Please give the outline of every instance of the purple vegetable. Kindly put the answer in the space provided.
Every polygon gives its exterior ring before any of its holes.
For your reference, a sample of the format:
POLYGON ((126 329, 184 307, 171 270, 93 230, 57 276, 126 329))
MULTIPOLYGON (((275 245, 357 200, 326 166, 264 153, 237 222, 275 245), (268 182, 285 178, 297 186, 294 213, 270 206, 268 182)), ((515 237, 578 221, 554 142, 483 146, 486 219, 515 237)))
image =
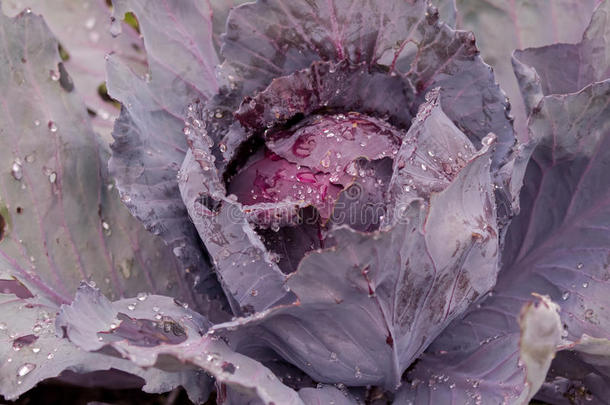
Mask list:
POLYGON ((20 2, 3 3, 0 88, 3 102, 0 115, 0 281, 0 395, 13 400, 43 380, 56 377, 88 387, 94 372, 98 383, 108 387, 142 386, 146 392, 165 392, 182 385, 194 403, 204 403, 214 390, 218 404, 527 404, 533 397, 553 404, 605 402, 610 381, 610 193, 610 57, 610 1, 553 0, 530 8, 523 2, 434 1, 414 0, 342 0, 174 1, 114 0, 111 10, 93 0, 74 11, 58 0, 52 5, 36 1, 22 13, 20 2), (97 96, 100 73, 120 111, 97 96), (105 127, 114 120, 112 146, 104 141, 105 127), (90 43, 74 39, 73 25, 84 32, 90 43), (487 62, 493 66, 511 98, 510 103, 487 62), (555 43, 577 38, 590 20, 580 43, 555 43), (578 10, 578 18, 566 18, 566 10, 578 10), (71 56, 59 54, 59 40, 71 56), (453 27, 474 28, 476 35, 453 27))

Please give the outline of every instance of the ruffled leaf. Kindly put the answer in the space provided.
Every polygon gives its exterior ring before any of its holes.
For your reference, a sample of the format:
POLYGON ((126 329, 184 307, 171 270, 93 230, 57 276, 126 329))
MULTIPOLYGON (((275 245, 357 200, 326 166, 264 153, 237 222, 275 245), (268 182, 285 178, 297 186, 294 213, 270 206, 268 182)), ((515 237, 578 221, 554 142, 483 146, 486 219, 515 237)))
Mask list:
MULTIPOLYGON (((412 403, 423 404, 504 403, 527 404, 543 382, 560 340, 561 326, 557 305, 541 295, 536 303, 527 303, 521 311, 518 326, 505 331, 502 335, 479 342, 467 342, 470 334, 460 335, 458 330, 449 328, 453 341, 442 337, 433 346, 434 352, 426 353, 407 377, 412 381, 402 388, 395 399, 395 404, 412 403), (453 348, 443 346, 440 341, 453 348), (443 347, 447 350, 438 350, 443 347)), ((461 325, 469 325, 474 328, 484 329, 484 325, 467 322, 457 322, 461 325)))
POLYGON ((329 235, 337 243, 334 247, 307 254, 296 272, 290 275, 286 283, 299 299, 296 304, 275 308, 247 318, 215 326, 215 330, 228 334, 232 345, 246 352, 264 343, 318 381, 354 385, 378 384, 392 390, 399 384, 402 373, 440 331, 475 299, 493 286, 496 271, 497 235, 489 168, 491 151, 486 148, 469 163, 447 189, 432 197, 429 210, 417 203, 410 207, 396 227, 371 234, 363 234, 342 226, 329 235))
POLYGON ((346 58, 355 63, 365 62, 371 65, 381 60, 386 51, 392 51, 395 44, 415 38, 413 32, 418 22, 424 18, 426 6, 425 1, 391 1, 381 4, 368 0, 343 0, 300 2, 280 0, 272 0, 243 5, 233 10, 229 16, 222 54, 245 80, 244 93, 248 94, 269 84, 273 78, 286 75, 298 70, 309 67, 311 63, 320 60, 340 61, 346 58))
POLYGON ((513 55, 513 65, 517 79, 521 88, 521 93, 525 101, 526 113, 530 114, 544 96, 552 94, 562 94, 578 92, 589 84, 597 81, 601 81, 610 77, 610 52, 607 47, 610 40, 610 2, 604 0, 595 11, 588 27, 585 31, 580 42, 576 44, 556 44, 543 47, 515 51, 513 55))
POLYGON ((176 177, 186 153, 187 148, 183 131, 186 106, 196 99, 205 100, 214 95, 218 89, 214 69, 218 61, 212 38, 212 14, 208 4, 187 1, 149 4, 138 0, 119 0, 114 3, 114 17, 118 20, 128 11, 135 12, 145 42, 150 74, 142 78, 112 56, 108 63, 108 87, 110 95, 124 104, 112 134, 116 142, 112 145, 113 155, 109 165, 111 173, 115 177, 123 201, 134 215, 152 232, 162 237, 175 254, 183 272, 202 297, 200 304, 205 312, 211 315, 219 311, 206 300, 220 298, 221 293, 196 233, 180 195, 176 177))
POLYGON ((411 389, 413 395, 431 399, 432 403, 442 402, 444 397, 460 393, 465 397, 474 394, 484 402, 496 402, 503 399, 534 395, 536 385, 525 386, 524 381, 530 371, 519 367, 519 330, 517 318, 523 304, 533 292, 547 295, 561 304, 561 319, 564 338, 577 342, 584 334, 607 339, 609 323, 604 308, 608 307, 607 283, 609 279, 607 261, 609 247, 607 227, 610 220, 608 208, 610 186, 608 172, 610 139, 608 102, 610 82, 592 84, 577 94, 547 96, 542 100, 539 110, 530 118, 530 128, 537 143, 528 166, 521 198, 522 213, 511 222, 503 252, 504 265, 493 293, 453 324, 432 344, 427 353, 409 376, 422 381, 434 380, 434 384, 422 383, 411 389), (437 380, 434 376, 446 376, 450 369, 450 378, 437 380))
MULTIPOLYGON (((418 104, 423 104, 426 94, 439 86, 443 111, 470 140, 476 147, 480 147, 482 140, 491 132, 497 136, 497 143, 494 154, 493 163, 494 170, 508 162, 515 139, 509 114, 510 106, 503 91, 497 84, 492 69, 480 58, 473 33, 455 30, 438 20, 438 12, 429 9, 427 18, 418 28, 419 35, 415 55, 400 54, 396 64, 396 70, 409 80, 416 91, 418 104)), ((508 180, 500 171, 494 180, 498 185, 504 185, 508 180)))
MULTIPOLYGON (((385 65, 391 74, 401 73, 411 91, 423 101, 426 91, 441 86, 444 111, 468 137, 477 144, 491 131, 499 137, 493 163, 498 166, 504 164, 515 140, 508 113, 509 107, 504 94, 496 84, 491 70, 478 55, 472 34, 457 31, 438 21, 438 11, 428 8, 426 2, 418 0, 412 2, 400 1, 385 2, 383 6, 367 0, 292 2, 275 0, 243 5, 230 14, 223 52, 228 64, 244 82, 240 91, 244 96, 268 86, 272 79, 306 68, 318 60, 338 62, 347 59, 354 64, 385 65)), ((405 117, 408 110, 415 110, 414 106, 405 106, 405 117)))
MULTIPOLYGON (((400 209, 405 207, 413 200, 420 198, 429 199, 432 193, 441 191, 447 187, 475 154, 475 148, 463 132, 458 129, 443 111, 441 104, 440 89, 436 88, 429 92, 426 97, 426 102, 421 105, 418 113, 405 137, 401 146, 394 160, 394 170, 389 186, 393 208, 388 211, 394 216, 387 219, 393 221, 399 219, 400 209)), ((489 143, 494 140, 488 138, 489 143)))
POLYGON ((111 303, 97 291, 85 284, 80 289, 74 302, 69 306, 63 306, 56 324, 65 330, 68 338, 84 350, 91 351, 107 348, 111 348, 140 367, 153 367, 174 370, 202 370, 213 376, 218 384, 223 384, 258 399, 265 404, 303 404, 296 392, 282 384, 272 372, 261 364, 247 357, 234 352, 221 340, 204 334, 209 324, 202 316, 175 303, 169 297, 149 296, 132 310, 128 300, 111 303))
POLYGON ((380 69, 372 69, 365 63, 354 65, 346 61, 338 63, 317 61, 311 67, 296 72, 290 75, 275 78, 267 88, 254 96, 245 98, 236 114, 236 118, 246 127, 256 130, 263 130, 278 124, 282 124, 300 114, 307 116, 321 109, 328 109, 340 112, 357 111, 364 114, 386 118, 391 124, 409 127, 411 119, 410 105, 414 102, 413 92, 401 78, 389 75, 380 69))
POLYGON ((512 113, 515 117, 515 126, 516 132, 521 140, 527 139, 526 119, 527 117, 510 61, 511 53, 516 49, 546 45, 559 42, 569 43, 578 41, 590 18, 592 11, 600 0, 553 0, 541 2, 533 2, 525 0, 506 1, 502 0, 457 0, 458 16, 458 28, 474 31, 484 60, 492 66, 498 81, 510 99, 512 113))
POLYGON ((103 376, 108 383, 115 385, 121 380, 125 380, 126 375, 116 372, 120 370, 139 377, 135 379, 136 386, 141 387, 145 392, 156 393, 167 392, 181 385, 186 388, 193 402, 202 402, 206 400, 210 392, 209 378, 190 371, 165 372, 155 369, 143 369, 124 359, 83 351, 67 340, 57 336, 54 325, 57 307, 43 303, 39 298, 20 299, 13 295, 1 294, 0 305, 5 314, 0 321, 0 362, 3 366, 0 370, 0 394, 8 400, 14 399, 32 388, 40 381, 70 373, 72 381, 82 382, 80 375, 96 371, 99 377, 103 376))
POLYGON ((291 300, 289 292, 284 288, 285 276, 269 253, 261 240, 248 221, 242 205, 226 196, 226 192, 214 168, 208 146, 202 143, 193 145, 193 153, 187 153, 180 175, 180 190, 189 210, 189 214, 208 250, 215 266, 218 277, 228 297, 234 313, 249 313, 262 310, 279 303, 291 300))

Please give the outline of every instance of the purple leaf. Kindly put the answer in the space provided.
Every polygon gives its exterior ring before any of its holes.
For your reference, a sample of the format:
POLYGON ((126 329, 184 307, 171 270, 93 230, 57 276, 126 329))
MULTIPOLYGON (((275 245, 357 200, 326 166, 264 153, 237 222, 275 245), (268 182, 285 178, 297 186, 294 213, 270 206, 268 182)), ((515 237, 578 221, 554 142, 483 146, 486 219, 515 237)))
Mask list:
POLYGON ((254 96, 245 98, 236 114, 236 118, 246 127, 256 130, 263 130, 279 123, 284 123, 299 114, 308 115, 323 108, 336 110, 340 112, 358 111, 364 114, 386 118, 390 123, 408 128, 412 117, 409 109, 413 102, 413 92, 401 78, 389 75, 380 69, 370 69, 366 63, 354 65, 345 60, 339 63, 317 61, 307 68, 286 76, 275 78, 267 88, 254 96))
MULTIPOLYGON (((558 313, 558 306, 543 296, 538 296, 538 301, 523 305, 517 328, 500 331, 500 335, 481 341, 469 341, 471 333, 460 335, 460 329, 450 327, 446 333, 434 344, 433 349, 423 356, 407 377, 412 381, 406 384, 398 393, 394 403, 397 405, 405 403, 427 404, 500 403, 528 403, 543 382, 557 346, 560 341, 561 325, 558 313), (438 349, 452 344, 453 348, 438 349)), ((484 324, 478 325, 470 322, 459 321, 460 326, 484 329, 484 324)))
POLYGON ((188 152, 182 167, 180 177, 180 191, 189 211, 190 216, 206 246, 216 268, 217 275, 235 313, 249 313, 262 310, 281 302, 293 300, 284 287, 285 276, 267 250, 260 238, 248 222, 246 214, 241 204, 227 197, 225 189, 215 170, 209 147, 199 136, 192 145, 194 153, 188 152))
POLYGON ((290 215, 278 224, 284 226, 297 223, 292 217, 298 215, 300 206, 312 205, 317 208, 323 221, 329 220, 341 187, 331 183, 332 179, 331 174, 296 165, 270 151, 266 151, 252 156, 246 165, 231 181, 228 189, 229 193, 237 196, 239 202, 245 205, 245 211, 253 214, 250 222, 263 226, 268 226, 278 223, 277 215, 290 215), (273 213, 274 209, 279 202, 293 203, 298 210, 294 212, 283 209, 273 213))
POLYGON ((60 61, 56 43, 41 18, 28 12, 11 19, 0 15, 0 25, 6 45, 0 53, 1 64, 11 67, 0 74, 2 136, 0 140, 0 209, 3 225, 0 257, 8 270, 36 296, 41 296, 56 304, 69 302, 80 281, 84 279, 96 282, 108 296, 120 297, 144 291, 169 293, 183 300, 190 301, 189 291, 185 290, 174 259, 162 242, 145 231, 123 206, 105 169, 107 152, 92 130, 80 98, 73 92, 66 91, 48 72, 57 69, 60 61))
MULTIPOLYGON (((306 68, 318 60, 339 62, 345 59, 352 63, 379 64, 388 67, 390 75, 399 73, 407 83, 406 87, 414 90, 422 102, 426 91, 441 86, 444 111, 470 139, 477 144, 491 131, 499 138, 494 159, 494 165, 500 166, 505 163, 515 140, 508 114, 509 107, 504 94, 496 84, 491 69, 479 58, 473 35, 457 31, 438 21, 438 13, 423 1, 386 2, 383 6, 364 0, 293 2, 274 0, 243 5, 230 14, 222 52, 228 63, 244 81, 241 93, 249 96, 253 90, 261 90, 271 83, 272 79, 306 68)), ((408 105, 404 111, 414 113, 415 105, 408 105)), ((508 179, 497 179, 502 183, 508 179)))
MULTIPOLYGON (((94 130, 102 135, 105 142, 110 142, 113 123, 119 112, 116 107, 101 97, 97 88, 106 81, 105 56, 111 53, 136 69, 146 70, 146 59, 143 53, 143 43, 137 32, 123 22, 124 35, 114 39, 109 31, 111 10, 103 0, 83 0, 76 4, 69 0, 14 0, 3 2, 2 6, 7 15, 13 16, 27 7, 42 15, 52 32, 69 56, 63 63, 73 81, 73 86, 82 98, 88 108, 96 114, 92 119, 94 130)), ((60 71, 56 68, 48 74, 59 81, 60 71)))
POLYGON ((581 41, 576 44, 556 44, 543 47, 515 51, 513 57, 513 65, 517 79, 521 87, 521 92, 525 101, 526 111, 529 115, 544 96, 552 94, 562 94, 578 92, 590 83, 603 80, 610 77, 610 60, 608 56, 607 44, 610 40, 610 24, 608 20, 610 13, 610 3, 606 1, 601 3, 595 11, 588 27, 584 33, 581 41))
POLYGON ((553 361, 546 381, 536 395, 535 399, 559 405, 566 405, 594 403, 607 404, 610 397, 610 384, 608 384, 608 372, 603 373, 605 377, 594 367, 582 361, 575 352, 565 350, 557 353, 556 357, 553 361))
POLYGON ((99 376, 116 387, 118 378, 125 380, 125 375, 115 371, 120 370, 141 377, 144 382, 143 391, 154 393, 167 392, 180 385, 186 388, 191 399, 196 402, 205 401, 210 391, 209 380, 204 377, 188 371, 165 372, 155 369, 143 369, 126 360, 101 354, 82 351, 67 340, 57 336, 54 325, 57 307, 44 304, 39 298, 20 299, 13 295, 0 294, 0 305, 4 314, 0 321, 0 362, 3 366, 0 370, 0 394, 8 400, 14 399, 33 387, 39 382, 46 379, 59 376, 70 375, 71 380, 83 384, 81 375, 97 371, 99 376))
POLYGON ((429 199, 432 192, 440 192, 447 187, 475 154, 475 148, 466 136, 453 123, 444 113, 441 105, 440 88, 430 90, 426 97, 426 102, 422 104, 394 160, 394 171, 389 185, 393 207, 389 212, 397 214, 400 207, 405 207, 413 200, 419 198, 429 199))
POLYGON ((432 197, 429 210, 424 204, 412 204, 395 227, 371 234, 360 233, 343 226, 330 232, 335 244, 333 248, 310 253, 302 260, 298 270, 288 278, 287 285, 298 298, 297 304, 277 307, 254 316, 215 326, 215 330, 229 334, 232 344, 246 353, 264 343, 318 381, 354 385, 378 384, 392 390, 396 388, 404 371, 442 329, 474 300, 494 285, 496 271, 497 235, 494 208, 489 204, 493 200, 489 168, 491 151, 487 146, 458 175, 446 189, 432 197), (253 335, 260 341, 254 343, 253 335))
MULTIPOLYGON (((533 292, 547 295, 560 304, 564 338, 576 342, 585 334, 600 338, 609 337, 607 314, 601 309, 608 307, 607 283, 609 278, 607 260, 610 245, 607 229, 610 218, 608 214, 608 170, 610 139, 608 129, 610 82, 604 81, 587 87, 577 94, 546 96, 530 119, 530 130, 536 143, 527 171, 521 199, 522 213, 515 218, 509 228, 503 253, 504 265, 493 293, 473 307, 462 319, 455 322, 434 342, 408 378, 424 381, 450 372, 450 379, 435 380, 432 388, 424 382, 412 388, 410 394, 430 399, 431 403, 442 402, 445 396, 474 393, 485 403, 522 395, 533 396, 537 387, 531 383, 527 391, 522 383, 529 371, 519 367, 519 333, 517 318, 522 306, 533 292), (458 391, 451 386, 462 383, 458 391)), ((588 354, 584 351, 578 354, 578 358, 602 362, 608 361, 604 353, 588 354)))
POLYGON ((527 140, 526 115, 510 61, 512 50, 545 45, 558 42, 575 42, 579 40, 584 29, 587 25, 594 7, 599 4, 600 0, 553 0, 533 3, 525 0, 506 1, 502 0, 457 0, 458 18, 458 28, 474 31, 484 60, 492 66, 498 81, 510 99, 512 113, 515 117, 515 129, 520 140, 527 140))
MULTIPOLYGON (((65 330, 69 339, 83 349, 89 351, 111 348, 138 366, 175 370, 192 370, 193 366, 213 376, 218 384, 223 384, 256 398, 268 405, 274 404, 303 405, 296 392, 282 384, 272 372, 261 364, 247 357, 234 352, 220 339, 205 333, 209 324, 207 320, 200 315, 177 304, 169 297, 149 296, 143 301, 124 300, 111 303, 96 290, 83 283, 72 305, 63 305, 57 320, 57 326, 65 330), (128 313, 129 317, 146 320, 164 336, 173 335, 181 338, 154 344, 142 344, 141 336, 126 332, 133 327, 127 318, 119 319, 121 313, 128 313), (132 310, 130 304, 137 304, 132 310)), ((150 331, 142 332, 150 336, 150 331)))
POLYGON ((394 45, 412 38, 417 25, 424 17, 426 6, 424 1, 414 1, 386 2, 382 5, 366 0, 344 0, 300 2, 280 0, 272 0, 243 5, 233 10, 229 17, 222 53, 229 63, 236 68, 245 79, 244 92, 248 93, 256 89, 260 90, 270 83, 273 78, 286 75, 310 66, 312 62, 320 60, 340 61, 346 58, 355 63, 365 62, 371 65, 382 60, 386 52, 391 52, 394 45))
POLYGON ((352 112, 351 113, 326 116, 312 115, 288 131, 273 132, 267 136, 267 146, 275 153, 293 163, 319 171, 331 174, 330 182, 344 184, 356 175, 355 160, 362 157, 368 160, 375 160, 387 157, 393 157, 396 153, 400 144, 403 133, 382 120, 352 112))
POLYGON ((186 153, 187 146, 182 132, 186 106, 196 99, 205 100, 214 95, 218 89, 214 70, 218 60, 212 39, 211 11, 209 4, 197 3, 191 0, 178 2, 159 2, 152 6, 140 0, 115 0, 114 15, 118 21, 127 10, 135 13, 145 41, 150 74, 141 77, 113 57, 108 60, 108 87, 110 95, 123 103, 122 111, 113 131, 115 142, 112 146, 113 156, 109 163, 110 171, 116 180, 123 201, 134 215, 153 233, 162 237, 175 254, 183 272, 188 275, 189 283, 198 283, 195 289, 202 305, 202 310, 217 319, 220 312, 208 299, 222 299, 222 294, 208 263, 195 229, 189 220, 186 208, 180 197, 176 176, 186 153))
MULTIPOLYGON (((427 19, 418 27, 419 35, 414 56, 406 52, 400 55, 396 62, 395 70, 409 80, 416 92, 418 104, 425 102, 425 94, 439 86, 443 111, 478 149, 483 139, 491 132, 497 136, 497 144, 493 160, 494 169, 501 167, 508 161, 515 141, 512 125, 509 115, 510 106, 504 93, 496 83, 493 70, 480 58, 473 33, 454 30, 440 21, 436 10, 429 10, 427 19)), ((506 183, 508 178, 499 177, 493 180, 499 185, 506 183)))

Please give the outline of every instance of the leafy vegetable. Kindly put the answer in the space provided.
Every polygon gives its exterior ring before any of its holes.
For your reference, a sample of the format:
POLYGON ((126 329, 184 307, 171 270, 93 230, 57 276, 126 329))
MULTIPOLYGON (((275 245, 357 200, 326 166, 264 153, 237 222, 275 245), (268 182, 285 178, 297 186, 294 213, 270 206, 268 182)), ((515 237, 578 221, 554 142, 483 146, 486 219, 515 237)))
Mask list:
POLYGON ((533 398, 555 404, 605 402, 610 379, 609 257, 610 71, 608 53, 610 1, 549 0, 541 3, 435 0, 438 10, 425 0, 172 1, 114 0, 111 8, 103 2, 31 2, 32 11, 16 0, 4 0, 0 17, 0 91, 0 307, 0 394, 10 401, 50 377, 83 385, 89 372, 97 372, 99 384, 161 393, 182 385, 194 403, 205 403, 214 391, 217 404, 526 404, 533 398), (480 56, 474 34, 453 27, 472 27, 482 48, 480 56), (108 123, 113 122, 113 144, 107 145, 108 123), (511 55, 516 81, 507 63, 511 55))

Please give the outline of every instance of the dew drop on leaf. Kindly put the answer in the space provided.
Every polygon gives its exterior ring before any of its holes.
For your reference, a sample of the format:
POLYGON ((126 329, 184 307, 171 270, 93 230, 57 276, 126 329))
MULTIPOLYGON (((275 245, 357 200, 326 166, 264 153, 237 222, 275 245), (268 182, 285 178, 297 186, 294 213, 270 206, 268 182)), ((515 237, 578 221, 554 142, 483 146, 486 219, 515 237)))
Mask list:
POLYGON ((19 160, 15 160, 12 165, 11 169, 11 173, 14 179, 20 181, 23 177, 22 166, 20 161, 19 160))
POLYGON ((54 81, 58 81, 60 79, 60 75, 59 71, 54 70, 50 70, 49 73, 50 78, 54 81))
POLYGON ((58 128, 55 122, 51 121, 48 122, 48 127, 49 131, 53 133, 57 132, 58 128))
POLYGON ((24 363, 17 371, 17 376, 20 377, 24 377, 36 368, 36 365, 32 363, 24 363))
POLYGON ((90 30, 95 26, 96 20, 94 17, 89 17, 85 22, 85 27, 90 30))

